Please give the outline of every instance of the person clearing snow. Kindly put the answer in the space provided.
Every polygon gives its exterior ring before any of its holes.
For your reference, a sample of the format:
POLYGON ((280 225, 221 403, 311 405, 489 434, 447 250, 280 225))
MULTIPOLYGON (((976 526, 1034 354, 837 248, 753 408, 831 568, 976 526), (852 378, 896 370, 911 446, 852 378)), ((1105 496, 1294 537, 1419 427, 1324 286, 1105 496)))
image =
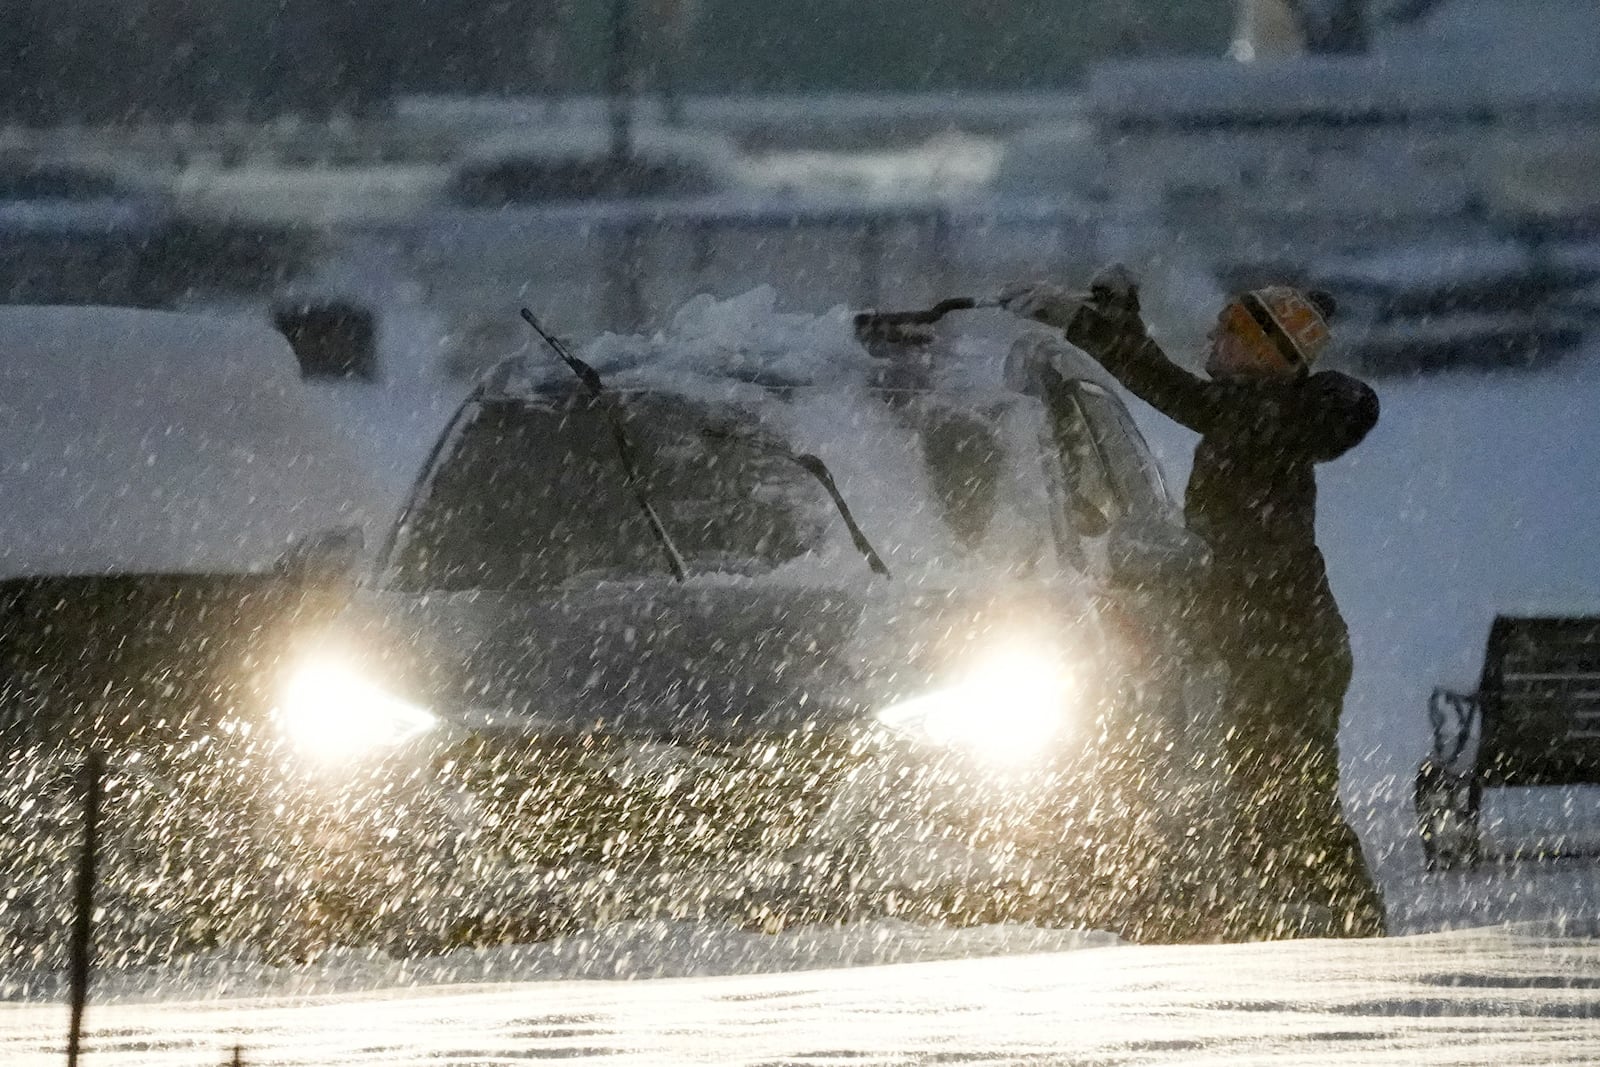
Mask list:
POLYGON ((1237 826, 1217 855, 1226 865, 1219 877, 1206 857, 1173 888, 1175 921, 1231 939, 1301 933, 1358 936, 1384 933, 1383 905, 1338 800, 1337 733, 1352 664, 1347 630, 1329 586, 1323 558, 1315 543, 1316 464, 1335 459, 1359 444, 1379 419, 1379 402, 1370 387, 1344 374, 1310 369, 1330 338, 1331 296, 1277 286, 1246 292, 1226 303, 1210 336, 1206 380, 1174 365, 1145 331, 1136 284, 1124 269, 1116 266, 1098 274, 1086 296, 1043 283, 1009 290, 1001 305, 1023 317, 1063 329, 1067 340, 1096 359, 1129 390, 1178 423, 1200 434, 1186 496, 1185 514, 1190 529, 1210 544, 1215 560, 1196 590, 1192 617, 1228 675, 1221 760, 1238 802, 1237 826))

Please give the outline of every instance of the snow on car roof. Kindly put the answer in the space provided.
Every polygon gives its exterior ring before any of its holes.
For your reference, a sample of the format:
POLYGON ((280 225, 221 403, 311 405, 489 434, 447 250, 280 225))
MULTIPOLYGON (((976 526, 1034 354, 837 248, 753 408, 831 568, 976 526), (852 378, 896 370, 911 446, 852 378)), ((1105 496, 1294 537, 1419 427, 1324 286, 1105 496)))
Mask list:
MULTIPOLYGON (((613 388, 673 391, 710 399, 730 397, 740 386, 794 389, 858 390, 882 382, 895 360, 883 353, 870 353, 855 334, 855 309, 840 305, 819 314, 780 311, 776 289, 763 285, 725 300, 704 293, 686 302, 661 329, 649 334, 605 333, 586 344, 579 353, 613 388)), ((967 329, 974 319, 954 315, 937 329, 928 356, 928 387, 975 397, 1004 390, 1004 361, 1010 345, 1019 335, 1053 333, 1014 321, 1004 312, 979 312, 990 317, 979 329, 967 329)), ((571 374, 534 340, 523 350, 533 385, 566 380, 571 374)), ((1092 362, 1069 349, 1066 355, 1075 375, 1099 380, 1105 376, 1092 362)))
POLYGON ((307 409, 294 355, 282 337, 254 320, 114 308, 0 307, 0 537, 0 575, 256 570, 271 564, 295 537, 362 519, 367 483, 333 428, 307 409))
POLYGON ((637 387, 684 387, 693 379, 742 381, 760 385, 800 386, 864 380, 876 364, 856 338, 849 312, 841 307, 820 315, 780 312, 775 289, 765 285, 724 301, 705 294, 694 298, 677 311, 665 328, 651 335, 603 334, 586 347, 582 357, 616 384, 637 387))

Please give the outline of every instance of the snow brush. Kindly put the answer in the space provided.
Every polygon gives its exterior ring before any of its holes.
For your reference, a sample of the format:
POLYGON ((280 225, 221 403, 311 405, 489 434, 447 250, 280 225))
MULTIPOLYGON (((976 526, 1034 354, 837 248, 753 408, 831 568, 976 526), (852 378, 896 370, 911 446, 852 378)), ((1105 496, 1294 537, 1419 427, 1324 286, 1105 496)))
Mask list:
POLYGON ((520 315, 577 377, 608 423, 624 475, 624 479, 662 550, 674 580, 681 582, 686 578, 687 570, 684 560, 650 501, 639 473, 634 451, 626 432, 621 412, 614 398, 605 390, 599 373, 591 366, 573 354, 566 345, 544 328, 531 311, 524 306, 520 315))
POLYGON ((999 297, 974 298, 970 297, 956 297, 943 300, 926 309, 910 311, 864 311, 855 315, 853 322, 857 337, 862 340, 900 340, 900 331, 907 327, 928 326, 935 324, 951 313, 957 311, 999 308, 1003 304, 999 297))

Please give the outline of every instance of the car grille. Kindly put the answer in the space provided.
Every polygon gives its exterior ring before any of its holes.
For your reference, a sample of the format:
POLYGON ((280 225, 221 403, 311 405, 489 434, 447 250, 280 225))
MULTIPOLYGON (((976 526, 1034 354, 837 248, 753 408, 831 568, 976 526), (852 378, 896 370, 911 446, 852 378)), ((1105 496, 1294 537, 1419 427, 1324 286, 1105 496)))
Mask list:
POLYGON ((736 743, 675 744, 593 734, 554 741, 474 738, 457 745, 442 761, 440 771, 473 797, 480 846, 513 863, 545 866, 569 861, 623 866, 652 863, 670 855, 676 862, 739 853, 779 854, 799 841, 844 775, 864 757, 860 746, 844 735, 809 729, 783 737, 736 743))

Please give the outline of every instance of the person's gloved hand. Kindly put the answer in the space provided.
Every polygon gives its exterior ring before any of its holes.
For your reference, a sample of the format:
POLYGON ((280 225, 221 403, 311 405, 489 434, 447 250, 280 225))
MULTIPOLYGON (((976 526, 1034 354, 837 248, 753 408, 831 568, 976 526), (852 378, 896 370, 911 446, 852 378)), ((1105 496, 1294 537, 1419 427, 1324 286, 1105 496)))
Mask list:
POLYGON ((1140 303, 1137 284, 1129 271, 1120 264, 1114 264, 1096 273, 1090 284, 1090 299, 1067 333, 1070 342, 1099 359, 1114 348, 1139 341, 1148 334, 1140 313, 1140 303))
POLYGON ((1032 283, 1010 287, 999 295, 1000 306, 1018 315, 1063 330, 1074 344, 1092 351, 1097 347, 1129 334, 1144 334, 1137 283, 1125 266, 1114 264, 1095 273, 1088 292, 1074 291, 1049 283, 1032 283))
POLYGON ((1088 294, 1045 282, 1032 282, 1010 286, 1000 294, 998 299, 1001 307, 1019 316, 1064 330, 1070 325, 1089 298, 1088 294))
POLYGON ((1090 281, 1090 301, 1101 314, 1111 317, 1139 316, 1140 306, 1137 283, 1130 271, 1121 264, 1113 264, 1099 270, 1090 281))

